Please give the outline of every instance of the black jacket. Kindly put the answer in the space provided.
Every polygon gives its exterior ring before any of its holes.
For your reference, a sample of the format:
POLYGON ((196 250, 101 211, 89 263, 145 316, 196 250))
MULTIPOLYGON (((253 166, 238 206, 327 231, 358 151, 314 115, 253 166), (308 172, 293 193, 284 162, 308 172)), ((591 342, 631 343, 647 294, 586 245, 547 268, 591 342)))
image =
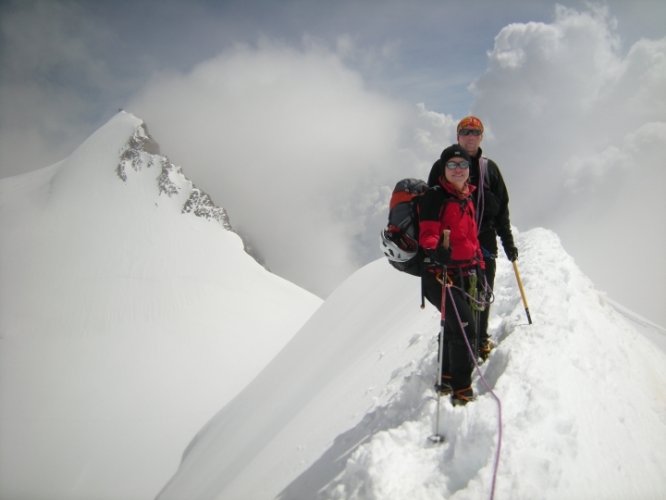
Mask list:
MULTIPOLYGON (((473 195, 474 203, 482 217, 479 226, 479 241, 486 257, 497 257, 497 242, 496 238, 499 234, 504 249, 514 247, 509 212, 509 197, 507 189, 498 166, 494 161, 488 159, 486 175, 483 184, 483 192, 479 189, 479 161, 482 156, 482 152, 480 148, 476 156, 472 158, 469 183, 477 187, 473 195), (483 205, 479 204, 483 200, 483 205)), ((432 187, 439 184, 438 178, 442 175, 444 166, 439 158, 431 169, 428 179, 428 185, 432 187)))

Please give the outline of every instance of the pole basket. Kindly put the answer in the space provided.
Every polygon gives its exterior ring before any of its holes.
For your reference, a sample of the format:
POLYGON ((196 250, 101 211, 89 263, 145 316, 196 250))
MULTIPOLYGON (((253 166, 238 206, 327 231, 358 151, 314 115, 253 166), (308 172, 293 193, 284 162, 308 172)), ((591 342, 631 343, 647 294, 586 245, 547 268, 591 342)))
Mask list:
POLYGON ((434 443, 435 444, 440 444, 444 442, 445 440, 444 436, 443 436, 439 434, 434 434, 428 438, 430 442, 434 443))

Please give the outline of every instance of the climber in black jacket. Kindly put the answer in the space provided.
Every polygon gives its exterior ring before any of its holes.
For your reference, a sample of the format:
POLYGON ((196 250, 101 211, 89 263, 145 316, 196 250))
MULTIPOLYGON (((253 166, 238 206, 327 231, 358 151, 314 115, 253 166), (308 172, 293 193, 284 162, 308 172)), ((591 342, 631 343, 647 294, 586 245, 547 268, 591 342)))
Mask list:
MULTIPOLYGON (((509 197, 507 189, 498 166, 494 161, 482 156, 481 144, 484 128, 480 119, 473 116, 467 116, 458 123, 457 130, 458 143, 470 156, 472 160, 469 182, 476 187, 473 196, 476 207, 477 223, 479 230, 478 238, 481 246, 485 263, 485 275, 489 286, 493 289, 496 269, 495 259, 498 255, 497 236, 500 237, 505 254, 510 261, 515 261, 518 256, 518 250, 514 244, 509 213, 509 197)), ((478 329, 479 355, 485 361, 495 345, 487 333, 490 306, 488 305, 480 314, 478 329)), ((428 180, 428 186, 436 186, 445 165, 439 158, 433 165, 428 180)))

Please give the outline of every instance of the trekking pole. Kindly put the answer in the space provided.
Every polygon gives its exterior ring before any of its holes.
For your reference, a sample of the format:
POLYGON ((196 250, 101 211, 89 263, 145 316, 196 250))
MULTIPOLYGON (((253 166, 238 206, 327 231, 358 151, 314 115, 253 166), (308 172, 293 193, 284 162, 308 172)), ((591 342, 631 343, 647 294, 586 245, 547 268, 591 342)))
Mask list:
POLYGON ((531 326, 532 322, 526 297, 522 282, 518 268, 516 260, 512 261, 514 271, 519 288, 528 321, 531 326))
POLYGON ((421 309, 425 309, 425 284, 423 275, 424 271, 422 264, 421 266, 420 273, 421 293, 421 300, 420 307, 421 309))
MULTIPOLYGON (((442 370, 444 347, 444 334, 446 311, 445 305, 446 303, 446 290, 447 270, 446 265, 442 265, 442 288, 440 310, 440 324, 439 343, 438 366, 438 378, 435 385, 441 384, 442 378, 442 370)), ((442 443, 445 437, 439 433, 440 409, 441 394, 437 389, 437 402, 434 426, 434 434, 429 438, 432 443, 442 443)), ((442 237, 442 245, 445 249, 449 247, 449 240, 450 230, 443 230, 442 237)))

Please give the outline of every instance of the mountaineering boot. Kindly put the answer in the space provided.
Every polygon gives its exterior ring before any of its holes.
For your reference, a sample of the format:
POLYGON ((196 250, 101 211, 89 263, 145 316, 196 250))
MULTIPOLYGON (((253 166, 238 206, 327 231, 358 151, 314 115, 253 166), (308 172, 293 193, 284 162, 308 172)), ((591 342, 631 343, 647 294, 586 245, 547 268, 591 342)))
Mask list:
POLYGON ((471 386, 465 388, 461 389, 455 390, 451 396, 451 401, 454 406, 461 406, 465 405, 469 402, 476 400, 471 386))
POLYGON ((479 347, 479 356, 483 361, 487 360, 491 352, 496 346, 495 342, 489 338, 483 341, 479 347))
POLYGON ((453 392, 451 384, 452 376, 449 374, 443 374, 440 383, 435 384, 435 389, 438 394, 443 396, 451 394, 453 392))

